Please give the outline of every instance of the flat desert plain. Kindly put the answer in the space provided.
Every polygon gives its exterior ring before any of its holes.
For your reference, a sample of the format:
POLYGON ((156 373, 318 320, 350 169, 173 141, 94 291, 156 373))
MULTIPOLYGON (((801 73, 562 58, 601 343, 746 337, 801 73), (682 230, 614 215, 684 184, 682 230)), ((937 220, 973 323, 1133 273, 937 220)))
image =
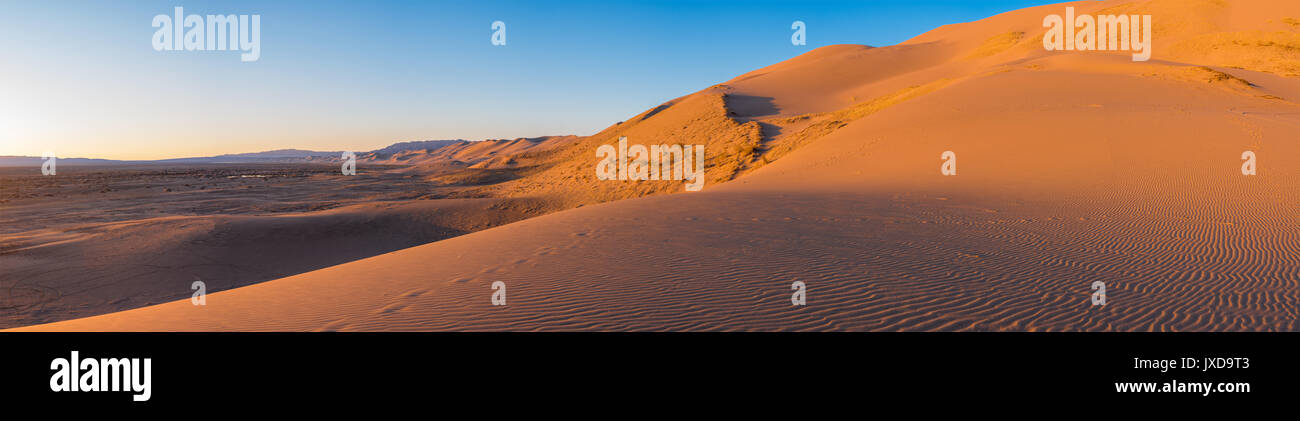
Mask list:
MULTIPOLYGON (((974 22, 946 25, 891 47, 833 44, 665 103, 595 134, 489 145, 503 152, 464 161, 443 155, 392 162, 356 179, 313 173, 278 181, 215 180, 221 193, 110 204, 91 199, 101 192, 72 192, 70 201, 21 196, 4 203, 1 284, 13 298, 5 307, 4 326, 46 331, 600 330, 1105 331, 1300 331, 1300 1, 1080 1, 1018 10, 974 22), (703 191, 685 191, 683 181, 600 180, 596 173, 598 147, 625 139, 632 144, 706 145, 703 191), (1152 15, 1151 59, 1135 62, 1130 51, 1047 51, 1044 17, 1067 12, 1093 15, 1152 15), (201 307, 191 304, 188 286, 195 276, 218 280, 201 307), (1092 305, 1097 281, 1105 285, 1106 305, 1092 305), (796 282, 804 286, 803 306, 792 303, 796 282)), ((152 192, 180 182, 146 173, 123 178, 152 192)))

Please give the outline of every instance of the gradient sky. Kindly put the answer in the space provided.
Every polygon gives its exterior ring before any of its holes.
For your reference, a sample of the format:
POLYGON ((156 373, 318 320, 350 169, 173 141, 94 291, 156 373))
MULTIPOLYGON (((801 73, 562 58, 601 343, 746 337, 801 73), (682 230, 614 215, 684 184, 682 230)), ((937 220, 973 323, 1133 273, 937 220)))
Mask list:
POLYGON ((826 45, 852 43, 880 46, 897 44, 940 25, 976 20, 1003 12, 1057 1, 1004 0, 812 1, 425 1, 421 2, 321 1, 51 1, 5 2, 0 9, 0 155, 38 155, 50 150, 62 157, 153 159, 261 151, 286 148, 365 151, 407 140, 506 138, 593 133, 668 100, 826 45), (238 52, 160 52, 152 50, 153 16, 170 13, 179 5, 189 14, 261 14, 261 60, 241 63, 238 52), (507 46, 491 46, 491 21, 507 22, 507 46), (807 22, 807 46, 791 46, 791 22, 807 22))

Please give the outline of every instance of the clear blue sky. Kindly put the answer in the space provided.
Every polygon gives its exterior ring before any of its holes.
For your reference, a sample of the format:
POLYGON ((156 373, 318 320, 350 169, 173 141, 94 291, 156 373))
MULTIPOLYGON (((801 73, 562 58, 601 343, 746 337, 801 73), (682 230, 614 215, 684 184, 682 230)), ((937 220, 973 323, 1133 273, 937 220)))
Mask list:
POLYGON ((0 5, 0 52, 6 57, 0 69, 0 155, 39 155, 49 149, 60 156, 147 159, 294 148, 322 150, 368 150, 405 140, 510 138, 556 134, 589 134, 671 99, 825 45, 851 43, 879 46, 896 44, 940 25, 976 20, 1006 11, 1055 2, 1026 0, 948 1, 444 1, 398 2, 346 1, 56 1, 6 2, 0 5), (241 63, 237 52, 157 52, 151 46, 153 16, 171 13, 179 5, 189 14, 261 14, 261 60, 241 63), (807 46, 790 45, 791 22, 807 22, 807 46), (492 21, 507 23, 507 46, 492 46, 492 21))

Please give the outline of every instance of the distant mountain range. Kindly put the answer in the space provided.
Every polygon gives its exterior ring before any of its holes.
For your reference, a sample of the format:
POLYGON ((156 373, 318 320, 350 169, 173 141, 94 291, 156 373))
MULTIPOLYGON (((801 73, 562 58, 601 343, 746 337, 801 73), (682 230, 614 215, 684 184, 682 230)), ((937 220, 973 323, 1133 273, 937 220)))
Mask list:
MULTIPOLYGON (((0 167, 14 167, 33 166, 37 167, 41 166, 44 160, 39 157, 21 156, 0 156, 0 167)), ((130 163, 133 161, 120 161, 99 159, 77 158, 59 158, 57 162, 60 165, 109 165, 130 163)))
POLYGON ((344 151, 333 151, 327 152, 291 149, 283 149, 263 152, 220 155, 212 157, 202 157, 159 160, 153 162, 176 163, 236 163, 259 162, 277 162, 311 160, 326 158, 339 158, 344 151))
MULTIPOLYGON (((57 165, 112 165, 154 163, 204 164, 272 163, 288 163, 311 162, 340 160, 344 151, 316 151, 293 149, 282 149, 261 152, 219 155, 208 157, 179 158, 158 160, 115 160, 84 158, 58 158, 57 165)), ((420 150, 432 151, 446 146, 469 142, 465 140, 433 140, 401 142, 377 150, 365 152, 357 152, 358 156, 368 155, 382 157, 388 157, 401 152, 420 150)), ((0 167, 9 166, 40 166, 44 160, 39 157, 25 156, 0 156, 0 167)))

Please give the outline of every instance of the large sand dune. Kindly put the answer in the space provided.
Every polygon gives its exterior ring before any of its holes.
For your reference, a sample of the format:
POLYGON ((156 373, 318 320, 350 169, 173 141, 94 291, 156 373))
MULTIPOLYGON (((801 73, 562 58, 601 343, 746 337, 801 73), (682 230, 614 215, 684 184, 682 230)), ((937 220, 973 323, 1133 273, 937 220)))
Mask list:
POLYGON ((584 204, 647 195, 564 211, 328 268, 209 295, 206 307, 179 301, 84 319, 27 327, 31 330, 1185 330, 1298 330, 1300 289, 1300 24, 1300 3, 1289 1, 1157 1, 1147 2, 1074 2, 1079 13, 1151 13, 1157 23, 1152 61, 1134 63, 1126 52, 1047 52, 1041 45, 1043 15, 1063 13, 1065 5, 1036 7, 935 30, 896 47, 829 46, 678 99, 590 137, 520 156, 518 162, 551 162, 531 174, 489 188, 505 196, 556 195, 584 204), (619 136, 651 143, 708 143, 710 182, 701 193, 680 193, 681 183, 596 181, 594 148, 619 136), (1241 175, 1241 153, 1250 149, 1258 155, 1258 176, 1241 175), (939 170, 942 151, 956 152, 958 176, 942 176, 939 170), (808 284, 807 306, 791 306, 791 282, 808 284), (1108 305, 1091 306, 1092 282, 1107 284, 1108 305), (492 282, 506 282, 508 305, 492 306, 492 282))

